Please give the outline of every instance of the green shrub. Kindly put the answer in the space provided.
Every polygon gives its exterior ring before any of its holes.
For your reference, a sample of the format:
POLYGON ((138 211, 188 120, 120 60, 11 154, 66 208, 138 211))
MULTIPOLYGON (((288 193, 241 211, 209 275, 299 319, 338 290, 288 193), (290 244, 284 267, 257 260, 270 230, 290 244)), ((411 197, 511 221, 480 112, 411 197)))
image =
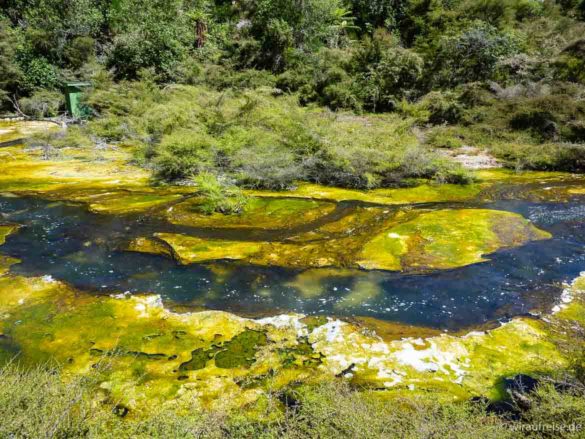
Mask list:
POLYGON ((23 73, 23 80, 28 89, 44 88, 49 89, 56 87, 59 82, 58 75, 58 71, 56 67, 48 62, 44 57, 28 57, 28 56, 21 61, 21 66, 23 73))
POLYGON ((535 17, 541 15, 544 10, 543 3, 537 0, 476 0, 463 2, 461 6, 461 10, 466 16, 484 21, 491 24, 500 27, 512 24, 516 21, 521 21, 531 17, 535 17))
POLYGON ((59 111, 64 105, 63 93, 47 90, 40 90, 33 93, 30 97, 22 98, 19 101, 19 106, 24 113, 32 117, 37 118, 54 117, 58 115, 59 111))
POLYGON ((371 66, 368 71, 362 77, 357 86, 360 90, 360 95, 365 102, 366 108, 375 111, 381 111, 394 110, 402 99, 414 97, 418 93, 416 90, 423 71, 423 59, 413 51, 399 47, 386 49, 381 55, 379 62, 371 66))
POLYGON ((457 136, 453 133, 446 130, 438 129, 430 132, 427 136, 426 143, 434 147, 448 149, 456 149, 462 147, 463 143, 460 137, 457 136))
POLYGON ((163 137, 154 157, 153 163, 156 176, 166 180, 172 180, 190 177, 211 168, 213 159, 213 151, 214 139, 210 136, 203 132, 180 130, 163 137))
POLYGON ((548 111, 531 110, 524 112, 519 112, 513 115, 510 120, 510 126, 512 129, 523 130, 530 130, 546 139, 555 138, 558 134, 558 128, 556 122, 556 118, 552 113, 548 111))
POLYGON ((550 171, 585 172, 585 145, 573 144, 565 144, 547 143, 534 145, 530 144, 501 143, 493 146, 492 150, 495 156, 501 159, 510 167, 517 169, 521 169, 550 171))
POLYGON ((445 124, 453 124, 459 122, 463 114, 463 109, 457 98, 456 94, 452 92, 437 92, 428 93, 421 101, 422 107, 428 111, 428 122, 434 125, 445 124))
POLYGON ((245 207, 247 203, 247 199, 239 188, 224 181, 220 181, 214 174, 204 172, 193 178, 196 185, 199 195, 205 199, 200 206, 201 211, 206 214, 211 214, 215 212, 226 214, 233 214, 240 213, 245 207))
POLYGON ((454 36, 445 36, 440 39, 436 53, 432 54, 433 60, 434 83, 443 86, 453 86, 469 82, 482 81, 492 79, 495 74, 498 62, 502 59, 519 52, 519 44, 511 34, 499 31, 489 24, 480 21, 475 23, 464 31, 454 36))
POLYGON ((566 48, 563 51, 555 62, 556 72, 560 79, 563 79, 568 81, 579 82, 585 84, 585 39, 581 39, 574 42, 566 48))
POLYGON ((254 89, 262 87, 274 87, 276 83, 276 78, 270 71, 251 69, 246 69, 239 71, 217 65, 210 65, 205 67, 203 74, 203 78, 206 85, 222 90, 231 89, 237 90, 254 89))
POLYGON ((81 36, 75 38, 68 43, 64 50, 64 54, 70 66, 76 69, 80 68, 95 56, 95 41, 92 37, 86 36, 81 36))

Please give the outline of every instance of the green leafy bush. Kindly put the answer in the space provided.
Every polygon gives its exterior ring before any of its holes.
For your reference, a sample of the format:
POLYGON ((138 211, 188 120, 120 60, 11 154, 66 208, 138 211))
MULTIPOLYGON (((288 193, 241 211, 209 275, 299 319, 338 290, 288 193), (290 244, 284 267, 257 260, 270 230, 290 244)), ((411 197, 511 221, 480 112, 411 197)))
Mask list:
POLYGON ((59 111, 64 105, 63 93, 46 90, 40 90, 35 92, 29 97, 21 98, 19 101, 20 109, 27 115, 36 118, 54 117, 58 115, 59 111))
POLYGON ((240 189, 232 184, 220 180, 214 175, 210 173, 204 172, 194 177, 194 181, 198 190, 198 194, 204 198, 203 202, 199 207, 203 213, 210 214, 216 212, 224 214, 233 214, 240 213, 245 207, 247 203, 247 199, 240 189))
POLYGON ((56 67, 48 62, 44 57, 32 57, 27 55, 22 58, 20 62, 23 73, 23 79, 27 89, 32 90, 39 88, 53 88, 57 87, 59 83, 58 72, 56 67))
POLYGON ((446 86, 452 86, 469 82, 482 81, 492 79, 496 71, 498 61, 519 51, 519 44, 511 34, 499 31, 489 24, 479 21, 457 35, 449 36, 444 36, 439 39, 437 52, 433 54, 434 60, 432 70, 434 74, 434 82, 439 85, 446 86))
POLYGON ((366 108, 375 111, 381 111, 394 110, 402 99, 416 96, 418 83, 422 76, 423 68, 423 59, 413 51, 399 47, 394 47, 386 50, 381 54, 379 62, 371 66, 367 72, 362 75, 357 87, 361 90, 360 94, 365 103, 366 108))
POLYGON ((585 84, 585 39, 581 39, 574 42, 566 48, 563 51, 555 62, 556 71, 560 78, 566 80, 585 84))
POLYGON ((167 180, 172 180, 190 177, 211 168, 212 163, 214 139, 206 133, 195 131, 180 130, 163 137, 154 157, 153 163, 155 171, 157 177, 167 180))
POLYGON ((67 59, 69 65, 75 69, 79 69, 86 63, 92 59, 95 55, 95 48, 96 42, 91 36, 80 36, 71 40, 64 49, 64 55, 67 59))
POLYGON ((463 108, 459 101, 456 93, 452 92, 431 92, 424 97, 421 101, 421 105, 428 113, 428 122, 434 125, 442 124, 446 123, 451 124, 457 123, 462 118, 463 112, 463 108))

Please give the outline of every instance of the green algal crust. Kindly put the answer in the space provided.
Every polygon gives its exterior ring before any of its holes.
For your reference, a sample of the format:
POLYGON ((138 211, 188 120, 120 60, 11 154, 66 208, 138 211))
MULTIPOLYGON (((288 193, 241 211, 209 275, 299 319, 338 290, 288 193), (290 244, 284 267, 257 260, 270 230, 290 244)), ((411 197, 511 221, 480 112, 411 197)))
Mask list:
MULTIPOLYGON (((0 246, 5 243, 6 239, 9 235, 14 233, 18 230, 19 226, 17 225, 0 225, 0 246)), ((0 276, 5 273, 9 270, 10 266, 18 262, 18 260, 14 258, 4 255, 0 254, 0 276)))
POLYGON ((357 201, 385 205, 456 201, 467 201, 473 199, 480 193, 484 186, 480 184, 461 185, 443 184, 421 184, 413 187, 388 189, 356 190, 324 186, 316 184, 304 183, 299 183, 294 190, 283 192, 255 191, 247 191, 251 195, 266 197, 280 197, 284 196, 305 199, 340 201, 357 201))
POLYGON ((151 210, 156 210, 172 204, 182 199, 184 195, 168 190, 156 190, 145 188, 137 188, 136 190, 132 189, 126 190, 110 190, 112 189, 74 191, 68 190, 63 192, 57 191, 44 194, 48 198, 80 202, 87 204, 90 211, 97 213, 110 214, 125 214, 145 212, 151 210))
POLYGON ((47 160, 41 150, 25 150, 21 147, 16 146, 0 149, 0 159, 3 163, 2 173, 0 177, 0 191, 30 194, 44 194, 55 191, 61 194, 66 200, 67 191, 139 188, 149 187, 149 172, 127 164, 132 157, 129 151, 118 148, 110 148, 102 150, 97 150, 80 148, 62 148, 47 160))
POLYGON ((423 213, 413 219, 390 228, 375 237, 365 245, 358 259, 358 263, 362 268, 390 270, 445 269, 458 267, 484 261, 484 256, 502 248, 518 246, 533 240, 548 239, 552 236, 547 232, 538 229, 520 215, 508 212, 482 209, 468 209, 454 210, 448 209, 423 213))
MULTIPOLYGON (((305 268, 326 268, 324 267, 421 271, 452 268, 485 261, 484 256, 500 249, 522 245, 529 241, 551 238, 549 233, 538 229, 520 215, 503 211, 480 209, 448 209, 433 211, 400 211, 392 213, 378 209, 367 209, 307 233, 301 234, 283 242, 235 241, 194 237, 180 234, 161 233, 155 234, 155 238, 169 247, 152 245, 152 239, 142 238, 133 242, 129 249, 135 251, 168 254, 170 248, 174 257, 182 264, 196 263, 223 259, 238 260, 254 265, 305 268), (360 225, 352 221, 357 217, 366 220, 360 225), (368 213, 371 217, 364 217, 364 213, 368 213)), ((297 279, 301 292, 314 296, 319 294, 318 279, 309 279, 309 275, 301 276, 297 279)), ((376 285, 365 281, 363 291, 369 289, 369 296, 375 295, 376 285)), ((344 276, 342 271, 336 276, 344 276)))
POLYGON ((183 264, 224 259, 235 260, 241 260, 257 253, 262 249, 262 243, 239 241, 213 240, 166 233, 156 233, 155 237, 164 242, 172 249, 176 258, 183 264))
MULTIPOLYGON (((261 197, 280 197, 284 196, 305 199, 340 201, 356 201, 384 205, 396 205, 420 203, 455 202, 469 201, 483 198, 483 193, 496 185, 507 184, 527 184, 548 182, 553 183, 568 180, 581 180, 578 176, 567 173, 557 172, 541 172, 535 171, 517 172, 505 169, 491 169, 476 171, 476 182, 468 185, 438 184, 431 184, 423 180, 418 181, 416 186, 401 188, 359 190, 339 188, 307 183, 299 183, 295 189, 284 192, 256 191, 247 191, 248 194, 261 197)), ((517 194, 522 198, 523 193, 517 194)), ((582 184, 585 180, 581 178, 582 184)))
MULTIPOLYGON (((326 318, 285 315, 256 320, 246 319, 224 312, 212 311, 178 314, 166 310, 157 296, 138 296, 98 297, 80 293, 50 278, 25 278, 7 274, 0 277, 0 318, 3 334, 20 348, 23 361, 36 363, 54 360, 63 365, 65 376, 99 372, 100 384, 96 398, 118 402, 137 414, 153 405, 174 404, 178 410, 197 404, 210 408, 243 407, 273 391, 293 383, 309 383, 338 376, 361 385, 387 389, 388 395, 418 392, 431 393, 448 398, 468 398, 475 395, 498 396, 498 384, 502 378, 519 373, 535 374, 565 368, 569 362, 550 340, 550 322, 519 318, 490 331, 469 333, 463 336, 438 335, 422 327, 418 335, 410 326, 402 331, 409 338, 385 340, 375 333, 378 326, 362 321, 356 324, 326 318)), ((582 314, 574 308, 581 302, 576 299, 557 314, 549 317, 553 321, 570 319, 573 325, 582 314)), ((567 288, 573 298, 582 293, 585 281, 580 279, 567 288)), ((393 328, 390 333, 400 332, 400 328, 393 328)))
POLYGON ((0 143, 8 142, 20 139, 24 139, 36 133, 53 132, 59 131, 60 127, 56 123, 41 121, 17 121, 13 122, 0 122, 0 143))
POLYGON ((253 197, 248 202, 243 212, 232 215, 226 215, 219 213, 208 215, 201 211, 201 199, 194 198, 174 206, 167 211, 167 218, 171 223, 176 224, 198 227, 225 228, 250 228, 277 229, 290 228, 311 222, 335 210, 335 204, 310 200, 261 198, 253 197))

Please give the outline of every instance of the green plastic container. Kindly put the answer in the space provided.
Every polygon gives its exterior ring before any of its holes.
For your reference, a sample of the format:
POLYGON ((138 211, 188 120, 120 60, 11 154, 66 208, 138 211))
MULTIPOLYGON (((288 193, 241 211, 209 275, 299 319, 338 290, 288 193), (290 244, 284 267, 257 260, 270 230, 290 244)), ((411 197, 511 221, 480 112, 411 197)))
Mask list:
POLYGON ((71 82, 66 84, 65 89, 65 93, 67 109, 68 113, 73 117, 78 118, 87 117, 88 113, 87 109, 81 103, 81 98, 83 93, 85 89, 91 85, 89 82, 71 82))

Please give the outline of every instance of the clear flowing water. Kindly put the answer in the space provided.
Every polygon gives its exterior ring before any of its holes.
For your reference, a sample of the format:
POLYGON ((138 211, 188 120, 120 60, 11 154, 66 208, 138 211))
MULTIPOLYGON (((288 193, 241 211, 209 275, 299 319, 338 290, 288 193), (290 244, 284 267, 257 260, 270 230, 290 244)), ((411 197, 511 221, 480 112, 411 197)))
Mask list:
MULTIPOLYGON (((252 266, 234 262, 182 266, 167 257, 120 251, 120 245, 135 236, 148 236, 156 231, 178 231, 176 226, 136 215, 116 216, 92 214, 82 205, 49 201, 28 197, 0 197, 0 214, 3 221, 24 225, 17 233, 9 237, 0 252, 22 260, 11 268, 13 272, 26 275, 49 275, 88 292, 107 294, 114 292, 148 292, 160 294, 168 303, 225 310, 245 315, 262 315, 286 312, 346 316, 368 316, 391 321, 447 329, 457 329, 523 314, 535 308, 549 309, 559 296, 564 282, 576 277, 585 267, 585 205, 579 200, 567 203, 538 203, 523 201, 500 201, 478 205, 458 204, 457 207, 478 207, 516 212, 530 219, 537 226, 552 233, 553 239, 533 242, 517 248, 503 250, 489 256, 489 261, 457 269, 438 271, 428 274, 413 274, 393 272, 359 272, 343 276, 326 276, 321 279, 322 292, 313 296, 304 294, 291 284, 302 270, 252 266), (376 293, 358 299, 353 294, 360 282, 366 282, 376 293)), ((220 231, 192 229, 190 233, 197 235, 239 234, 247 239, 268 239, 265 232, 220 231)), ((351 210, 352 203, 346 203, 345 208, 351 210)))

